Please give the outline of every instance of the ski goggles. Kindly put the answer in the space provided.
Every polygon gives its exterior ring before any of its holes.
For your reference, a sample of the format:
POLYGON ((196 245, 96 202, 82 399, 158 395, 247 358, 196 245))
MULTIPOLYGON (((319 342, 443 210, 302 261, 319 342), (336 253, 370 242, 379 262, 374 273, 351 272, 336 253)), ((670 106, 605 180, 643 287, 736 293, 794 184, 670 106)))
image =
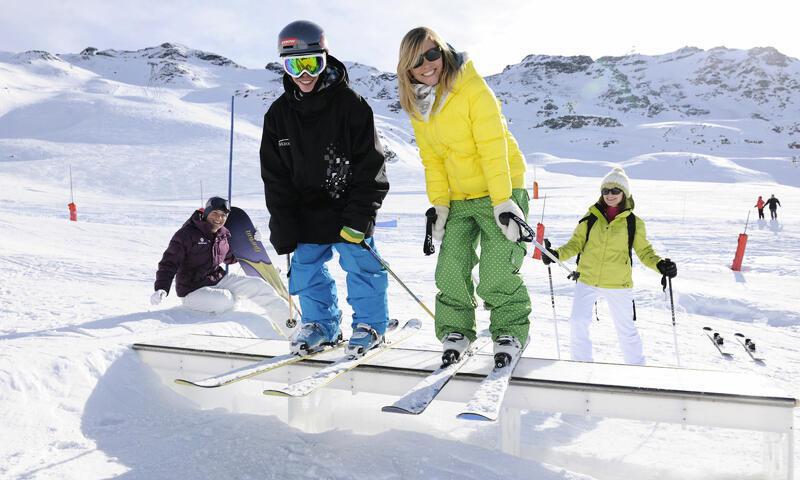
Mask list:
POLYGON ((299 78, 304 72, 313 77, 319 76, 326 69, 326 55, 323 53, 316 53, 318 54, 285 57, 283 60, 283 65, 285 72, 294 78, 299 78))
POLYGON ((231 209, 230 204, 228 200, 220 197, 213 197, 208 200, 204 209, 207 213, 218 210, 223 212, 226 214, 230 213, 231 209))
POLYGON ((610 195, 608 194, 614 195, 618 195, 621 193, 623 193, 621 189, 615 187, 613 188, 602 188, 601 191, 602 195, 610 195))
POLYGON ((418 68, 423 65, 425 59, 431 62, 435 61, 441 58, 442 53, 441 49, 437 46, 430 49, 421 54, 420 55, 415 63, 412 68, 414 69, 418 68))

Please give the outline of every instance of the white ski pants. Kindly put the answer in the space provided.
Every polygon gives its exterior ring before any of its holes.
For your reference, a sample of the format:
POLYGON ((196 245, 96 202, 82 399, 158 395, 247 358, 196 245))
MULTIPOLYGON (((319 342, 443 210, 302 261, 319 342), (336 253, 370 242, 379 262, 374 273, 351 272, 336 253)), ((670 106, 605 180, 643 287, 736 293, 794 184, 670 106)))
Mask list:
POLYGON ((571 359, 579 361, 593 362, 592 344, 589 334, 589 330, 593 317, 593 307, 598 298, 605 298, 616 330, 619 343, 626 364, 645 365, 645 358, 643 352, 642 342, 633 320, 633 307, 631 289, 609 289, 590 286, 578 281, 576 285, 570 319, 571 359))
POLYGON ((276 325, 284 325, 289 316, 288 303, 276 293, 274 289, 265 281, 261 278, 230 274, 226 274, 217 285, 197 289, 183 298, 183 305, 187 308, 194 310, 211 313, 219 313, 229 310, 234 306, 238 298, 246 298, 252 301, 264 309, 271 322, 276 325))

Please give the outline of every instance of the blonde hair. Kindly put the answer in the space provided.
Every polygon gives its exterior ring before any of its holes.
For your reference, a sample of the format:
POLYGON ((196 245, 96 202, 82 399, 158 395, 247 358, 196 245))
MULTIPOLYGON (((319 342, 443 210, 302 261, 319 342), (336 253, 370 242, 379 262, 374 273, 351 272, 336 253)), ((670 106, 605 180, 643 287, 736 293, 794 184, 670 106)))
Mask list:
POLYGON ((411 72, 415 64, 423 53, 423 45, 426 39, 430 39, 442 51, 443 65, 442 72, 436 87, 436 99, 431 111, 435 112, 439 107, 440 102, 452 88, 459 72, 459 66, 455 54, 436 32, 426 27, 416 27, 408 32, 401 41, 397 71, 399 98, 401 107, 413 118, 422 118, 417 105, 414 87, 415 82, 411 72))

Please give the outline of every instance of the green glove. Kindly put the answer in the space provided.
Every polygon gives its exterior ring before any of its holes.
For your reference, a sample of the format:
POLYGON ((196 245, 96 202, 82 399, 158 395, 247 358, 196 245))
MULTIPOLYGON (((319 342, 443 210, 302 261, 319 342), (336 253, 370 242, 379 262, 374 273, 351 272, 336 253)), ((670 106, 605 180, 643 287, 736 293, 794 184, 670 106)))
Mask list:
POLYGON ((340 234, 341 238, 348 242, 358 244, 362 242, 365 237, 364 233, 358 231, 349 227, 345 226, 341 229, 340 234))

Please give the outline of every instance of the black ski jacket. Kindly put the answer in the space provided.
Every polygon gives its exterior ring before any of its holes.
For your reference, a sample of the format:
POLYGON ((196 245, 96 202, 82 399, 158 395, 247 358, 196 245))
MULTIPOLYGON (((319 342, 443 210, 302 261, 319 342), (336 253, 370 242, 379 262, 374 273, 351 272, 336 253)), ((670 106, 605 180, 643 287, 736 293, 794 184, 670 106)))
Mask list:
POLYGON ((262 179, 264 183, 266 205, 270 213, 270 240, 279 255, 293 252, 298 242, 323 244, 341 242, 340 231, 344 225, 370 236, 374 229, 376 214, 390 187, 385 172, 385 158, 374 124, 373 113, 367 102, 349 87, 346 67, 329 54, 327 68, 318 81, 315 91, 303 95, 288 75, 284 75, 284 94, 273 102, 265 116, 260 153, 262 179))
POLYGON ((781 205, 778 199, 774 197, 772 197, 766 201, 766 204, 770 210, 777 210, 777 207, 781 205))

